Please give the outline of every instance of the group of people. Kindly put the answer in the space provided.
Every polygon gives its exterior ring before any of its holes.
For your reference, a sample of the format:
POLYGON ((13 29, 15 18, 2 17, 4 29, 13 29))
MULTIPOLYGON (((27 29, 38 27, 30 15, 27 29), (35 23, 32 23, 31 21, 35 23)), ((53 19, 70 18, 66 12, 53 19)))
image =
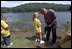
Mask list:
MULTIPOLYGON (((36 40, 35 38, 36 43, 38 40, 40 44, 45 43, 46 40, 47 41, 49 41, 49 38, 52 30, 52 42, 53 44, 56 43, 57 36, 56 33, 57 23, 56 19, 55 12, 53 9, 49 9, 43 8, 40 12, 43 16, 44 14, 44 18, 45 22, 44 20, 45 24, 44 33, 46 35, 45 41, 43 40, 42 37, 43 37, 42 32, 42 26, 41 28, 42 25, 39 18, 39 12, 35 12, 33 15, 33 22, 36 34, 35 33, 36 40)), ((11 35, 9 30, 8 29, 8 25, 4 19, 3 21, 3 15, 1 18, 1 35, 3 38, 3 44, 4 44, 8 47, 10 47, 12 44, 11 40, 10 42, 10 37, 11 35)), ((67 37, 69 40, 71 36, 71 34, 70 30, 71 32, 71 28, 67 34, 66 35, 68 36, 65 36, 58 41, 59 42, 59 46, 66 41, 67 41, 67 37)))
MULTIPOLYGON (((44 34, 45 32, 46 37, 45 41, 49 41, 50 33, 52 30, 52 43, 55 43, 56 41, 57 36, 56 35, 56 27, 57 23, 56 20, 55 11, 52 9, 47 9, 43 8, 40 13, 43 15, 44 15, 45 23, 44 34)), ((40 21, 39 18, 39 13, 37 12, 35 12, 33 16, 33 20, 36 33, 36 40, 34 41, 40 41, 40 45, 41 44, 45 42, 42 40, 42 30, 41 26, 42 26, 40 21)))
MULTIPOLYGON (((52 40, 51 44, 55 44, 56 42, 56 47, 59 48, 63 47, 61 45, 65 43, 67 41, 71 39, 71 22, 67 21, 67 25, 65 27, 65 31, 66 29, 64 36, 61 37, 61 39, 57 40, 56 27, 57 29, 57 22, 55 14, 55 11, 53 9, 49 9, 43 8, 40 12, 43 16, 44 14, 44 18, 45 22, 44 20, 45 24, 44 33, 46 36, 45 41, 47 41, 48 43, 50 36, 52 30, 52 40)), ((41 25, 42 27, 39 17, 39 13, 37 12, 35 12, 33 16, 33 21, 35 29, 36 35, 36 41, 35 39, 36 43, 38 41, 41 43, 39 44, 45 43, 42 39, 42 30, 41 25)), ((71 13, 71 6, 69 10, 71 13)))

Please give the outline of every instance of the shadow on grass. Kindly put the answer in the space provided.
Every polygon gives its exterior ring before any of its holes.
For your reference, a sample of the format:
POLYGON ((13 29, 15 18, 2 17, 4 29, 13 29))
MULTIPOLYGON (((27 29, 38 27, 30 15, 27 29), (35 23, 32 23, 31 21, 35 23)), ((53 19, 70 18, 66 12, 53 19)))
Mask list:
POLYGON ((35 36, 30 36, 32 37, 24 37, 27 39, 33 41, 35 40, 35 36))

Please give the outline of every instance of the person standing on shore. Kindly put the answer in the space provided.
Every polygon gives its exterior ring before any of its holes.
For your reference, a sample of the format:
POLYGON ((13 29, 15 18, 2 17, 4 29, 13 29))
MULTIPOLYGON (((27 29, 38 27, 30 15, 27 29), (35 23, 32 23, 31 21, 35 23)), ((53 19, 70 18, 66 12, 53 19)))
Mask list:
POLYGON ((5 46, 9 48, 9 46, 10 48, 13 43, 11 43, 11 37, 10 39, 11 34, 9 30, 8 29, 8 25, 4 19, 4 18, 1 14, 1 35, 3 38, 3 44, 7 45, 5 46))
POLYGON ((39 15, 38 12, 35 12, 33 16, 33 22, 36 34, 36 40, 34 41, 38 42, 36 41, 40 41, 40 45, 41 44, 45 42, 42 40, 42 34, 41 23, 39 19, 39 15))
POLYGON ((49 41, 50 33, 52 29, 52 44, 54 44, 56 42, 56 38, 58 37, 56 36, 56 25, 57 25, 57 22, 56 21, 55 11, 53 9, 45 9, 44 7, 41 11, 41 14, 43 14, 44 15, 45 23, 46 25, 45 25, 44 33, 46 33, 46 41, 49 41), (46 32, 47 32, 47 33, 46 32))

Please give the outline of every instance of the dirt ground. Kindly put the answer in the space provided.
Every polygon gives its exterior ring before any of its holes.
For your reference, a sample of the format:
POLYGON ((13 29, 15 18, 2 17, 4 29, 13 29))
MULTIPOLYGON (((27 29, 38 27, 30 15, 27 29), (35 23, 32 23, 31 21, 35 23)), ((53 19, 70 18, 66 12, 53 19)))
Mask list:
MULTIPOLYGON (((34 34, 36 33, 29 31, 21 31, 17 30, 15 31, 11 31, 11 40, 13 44, 11 47, 12 48, 38 48, 35 46, 37 46, 35 41, 35 37, 34 34)), ((43 44, 41 44, 39 48, 56 48, 55 43, 54 45, 50 45, 50 42, 46 42, 43 44)), ((1 48, 7 48, 5 46, 1 45, 1 48)), ((60 39, 60 37, 56 38, 59 39, 60 39)), ((70 41, 68 42, 70 43, 70 41)), ((70 46, 70 44, 68 45, 70 46)))

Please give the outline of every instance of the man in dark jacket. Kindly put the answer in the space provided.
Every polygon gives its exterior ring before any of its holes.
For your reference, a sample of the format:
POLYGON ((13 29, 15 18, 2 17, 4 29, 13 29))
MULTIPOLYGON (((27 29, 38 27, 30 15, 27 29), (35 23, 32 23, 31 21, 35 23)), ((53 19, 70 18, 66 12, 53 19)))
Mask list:
POLYGON ((49 41, 50 33, 52 29, 52 43, 55 43, 56 41, 56 24, 57 26, 56 20, 55 11, 51 9, 47 9, 43 8, 42 11, 43 16, 44 14, 45 23, 46 25, 44 30, 45 30, 46 33, 47 31, 46 36, 46 41, 49 41))

